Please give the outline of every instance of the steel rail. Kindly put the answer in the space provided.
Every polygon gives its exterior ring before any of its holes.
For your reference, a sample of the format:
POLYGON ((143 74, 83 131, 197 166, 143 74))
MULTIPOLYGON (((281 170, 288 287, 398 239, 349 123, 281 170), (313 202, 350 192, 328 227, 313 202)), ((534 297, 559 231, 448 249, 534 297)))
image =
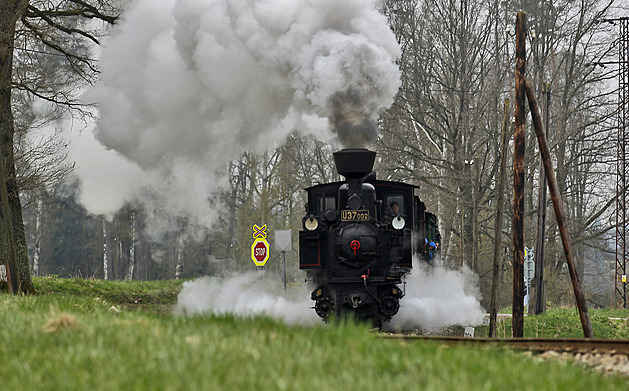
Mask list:
POLYGON ((518 350, 538 352, 552 351, 559 352, 584 353, 629 354, 629 340, 618 340, 587 338, 563 338, 559 339, 549 338, 480 338, 458 337, 430 336, 388 334, 381 337, 387 339, 414 342, 424 341, 430 343, 437 343, 445 345, 488 346, 518 350))

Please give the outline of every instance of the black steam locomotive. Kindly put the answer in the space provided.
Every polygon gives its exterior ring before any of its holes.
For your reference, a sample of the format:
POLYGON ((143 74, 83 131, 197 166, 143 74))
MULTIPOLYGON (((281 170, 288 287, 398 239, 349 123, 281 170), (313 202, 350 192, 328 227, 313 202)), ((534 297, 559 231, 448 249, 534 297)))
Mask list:
POLYGON ((342 317, 350 315, 360 320, 370 320, 376 325, 381 325, 397 313, 400 307, 399 300, 406 294, 399 286, 412 267, 413 254, 418 254, 420 259, 430 262, 434 250, 428 246, 439 242, 439 235, 435 215, 426 212, 424 203, 414 194, 415 186, 399 182, 376 180, 375 175, 372 171, 376 153, 366 149, 345 149, 333 154, 338 172, 347 181, 321 184, 306 189, 308 197, 306 215, 303 219, 303 230, 299 232, 300 268, 306 271, 308 280, 314 282, 315 288, 311 295, 317 315, 326 320, 331 316, 342 317))

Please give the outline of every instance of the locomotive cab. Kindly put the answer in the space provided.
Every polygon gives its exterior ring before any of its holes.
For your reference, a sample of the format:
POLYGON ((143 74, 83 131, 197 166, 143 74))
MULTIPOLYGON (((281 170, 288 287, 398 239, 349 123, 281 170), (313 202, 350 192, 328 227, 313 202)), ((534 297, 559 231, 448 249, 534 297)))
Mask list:
POLYGON ((363 320, 370 320, 379 325, 388 320, 398 312, 400 299, 405 295, 397 284, 402 284, 404 276, 412 267, 413 253, 425 254, 424 244, 426 227, 424 205, 414 193, 416 186, 398 182, 377 180, 372 172, 376 153, 365 149, 345 149, 333 154, 339 174, 345 177, 345 181, 318 185, 306 189, 308 198, 302 229, 299 234, 300 269, 305 270, 309 281, 315 285, 311 298, 315 301, 314 309, 319 316, 326 320, 331 316, 340 317, 350 315, 363 320))

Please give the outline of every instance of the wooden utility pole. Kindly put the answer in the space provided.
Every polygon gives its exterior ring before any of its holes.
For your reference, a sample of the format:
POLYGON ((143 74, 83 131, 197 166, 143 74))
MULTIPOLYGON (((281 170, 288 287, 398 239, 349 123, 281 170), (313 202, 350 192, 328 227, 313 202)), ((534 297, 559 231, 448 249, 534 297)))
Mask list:
POLYGON ((490 315, 490 323, 489 338, 496 338, 497 310, 497 305, 498 287, 501 259, 500 254, 502 239, 502 222, 503 216, 504 194, 506 168, 507 150, 507 132, 509 113, 509 107, 510 103, 509 99, 505 99, 504 106, 503 118, 501 136, 501 157, 500 164, 499 181, 497 199, 497 213, 495 223, 495 230, 494 255, 493 266, 492 289, 490 315))
POLYGON ((554 210, 568 265, 571 279, 580 315, 583 330, 585 338, 593 338, 593 332, 589 316, 584 293, 574 262, 574 255, 568 230, 565 216, 565 212, 554 174, 549 150, 543 129, 538 107, 533 88, 530 82, 526 82, 526 92, 537 137, 541 156, 547 176, 548 185, 553 203, 554 210))
POLYGON ((513 208, 513 240, 514 248, 513 275, 512 332, 514 338, 523 337, 524 293, 524 236, 523 232, 524 216, 524 167, 525 145, 525 74, 526 60, 525 37, 526 12, 520 10, 517 14, 516 27, 516 61, 515 84, 515 123, 514 146, 514 185, 513 208))

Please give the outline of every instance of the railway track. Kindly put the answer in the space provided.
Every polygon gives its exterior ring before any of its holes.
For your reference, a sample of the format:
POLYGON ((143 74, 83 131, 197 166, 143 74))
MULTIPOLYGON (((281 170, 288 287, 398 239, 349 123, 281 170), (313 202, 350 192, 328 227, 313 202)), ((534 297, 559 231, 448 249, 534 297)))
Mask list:
POLYGON ((448 346, 461 345, 481 347, 489 346, 520 351, 535 355, 541 359, 571 360, 604 373, 615 373, 629 378, 629 340, 585 339, 518 338, 504 338, 500 339, 486 338, 453 337, 431 336, 402 335, 391 334, 383 335, 385 339, 402 340, 410 343, 423 341, 437 343, 448 346))
POLYGON ((446 345, 493 346, 516 350, 536 352, 542 352, 553 351, 559 353, 581 353, 620 354, 629 355, 629 340, 589 339, 576 339, 524 338, 478 338, 443 336, 426 336, 408 335, 388 334, 382 338, 403 340, 408 342, 415 341, 437 342, 446 345))

